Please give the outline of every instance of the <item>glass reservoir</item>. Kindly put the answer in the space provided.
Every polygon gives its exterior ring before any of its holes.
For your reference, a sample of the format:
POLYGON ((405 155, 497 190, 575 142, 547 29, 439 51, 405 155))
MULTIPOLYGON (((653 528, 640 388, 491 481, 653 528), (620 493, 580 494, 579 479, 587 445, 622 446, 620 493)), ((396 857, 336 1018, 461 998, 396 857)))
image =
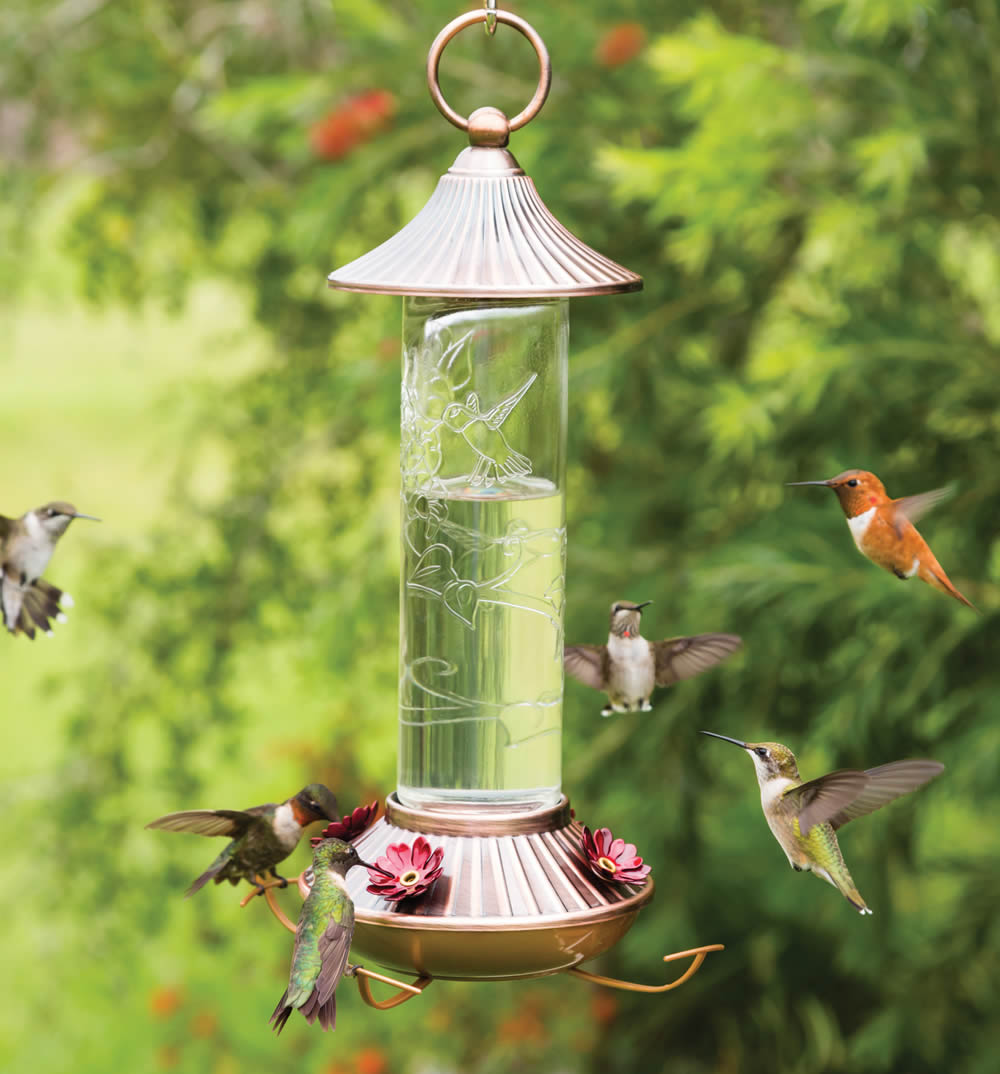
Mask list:
POLYGON ((408 297, 404 300, 401 471, 402 540, 398 798, 406 806, 451 809, 491 803, 530 809, 557 803, 561 792, 562 659, 566 533, 564 484, 567 399, 568 303, 566 299, 502 301, 408 297))

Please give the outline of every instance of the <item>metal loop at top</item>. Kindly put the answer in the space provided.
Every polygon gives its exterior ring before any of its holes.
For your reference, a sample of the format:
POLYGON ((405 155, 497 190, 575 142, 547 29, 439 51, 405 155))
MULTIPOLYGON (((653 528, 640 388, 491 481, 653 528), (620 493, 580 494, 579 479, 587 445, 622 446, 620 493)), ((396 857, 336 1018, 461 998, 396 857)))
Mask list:
POLYGON ((491 11, 480 10, 469 12, 455 19, 442 29, 430 47, 427 63, 427 76, 430 93, 437 108, 453 125, 463 130, 469 130, 469 120, 452 109, 444 99, 438 80, 439 65, 445 45, 463 29, 480 22, 488 22, 492 14, 497 22, 506 24, 518 30, 528 39, 535 51, 539 61, 539 81, 534 95, 526 107, 509 121, 510 130, 517 130, 537 115, 546 100, 551 84, 551 61, 544 43, 539 35, 530 24, 516 15, 502 10, 491 11))
POLYGON ((486 33, 491 36, 495 34, 497 22, 496 11, 497 13, 497 0, 485 0, 485 8, 486 12, 485 29, 486 33))

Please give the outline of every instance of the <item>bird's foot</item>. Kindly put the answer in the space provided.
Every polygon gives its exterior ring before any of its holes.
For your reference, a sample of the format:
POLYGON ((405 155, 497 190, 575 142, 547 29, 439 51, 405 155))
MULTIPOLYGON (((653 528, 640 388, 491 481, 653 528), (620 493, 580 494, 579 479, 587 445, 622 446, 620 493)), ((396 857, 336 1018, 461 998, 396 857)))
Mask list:
POLYGON ((639 711, 646 712, 652 711, 652 706, 649 699, 642 699, 639 707, 639 711))
POLYGON ((247 894, 243 897, 240 903, 240 908, 244 907, 256 896, 262 896, 268 888, 276 887, 281 888, 287 887, 289 882, 286 878, 274 874, 271 879, 263 878, 259 875, 255 875, 253 879, 254 888, 247 894))

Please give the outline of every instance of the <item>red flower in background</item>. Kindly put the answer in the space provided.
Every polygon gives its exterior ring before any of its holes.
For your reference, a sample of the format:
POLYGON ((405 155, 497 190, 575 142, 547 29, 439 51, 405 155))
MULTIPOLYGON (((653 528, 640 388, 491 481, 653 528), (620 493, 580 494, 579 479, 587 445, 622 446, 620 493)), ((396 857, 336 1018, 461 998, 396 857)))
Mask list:
POLYGON ((593 872, 604 879, 619 883, 642 883, 651 871, 651 867, 643 864, 642 858, 636 855, 636 845, 626 843, 623 839, 613 837, 610 829, 602 828, 592 834, 589 828, 583 827, 582 847, 593 872))
POLYGON ((404 843, 389 845, 384 856, 377 859, 375 863, 379 871, 369 869, 369 884, 367 891, 393 902, 424 893, 442 873, 443 848, 437 848, 432 851, 428 841, 419 835, 411 846, 404 843))
POLYGON ((641 24, 634 22, 619 23, 605 33, 598 43, 595 50, 595 60, 599 65, 610 68, 620 66, 633 59, 644 48, 646 41, 646 32, 641 24))
POLYGON ((318 157, 328 160, 336 160, 345 156, 358 146, 370 140, 389 125, 396 110, 396 98, 387 90, 373 90, 349 98, 309 128, 309 142, 314 152, 318 157))
POLYGON ((310 843, 314 847, 324 840, 330 838, 337 838, 347 842, 351 842, 365 831, 378 813, 379 803, 376 801, 367 806, 360 806, 354 809, 352 813, 344 816, 342 820, 330 822, 320 835, 311 838, 310 843))

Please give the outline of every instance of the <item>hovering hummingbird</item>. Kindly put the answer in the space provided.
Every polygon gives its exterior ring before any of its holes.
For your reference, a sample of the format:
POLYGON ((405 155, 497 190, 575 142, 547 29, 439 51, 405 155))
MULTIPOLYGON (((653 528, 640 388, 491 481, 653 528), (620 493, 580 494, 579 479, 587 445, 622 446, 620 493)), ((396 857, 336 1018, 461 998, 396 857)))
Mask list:
POLYGON ((352 844, 331 837, 317 844, 313 858, 314 882, 303 904, 298 921, 288 984, 269 1021, 279 1035, 293 1010, 299 1008, 310 1025, 318 1018, 324 1031, 335 1027, 336 1010, 335 991, 346 967, 355 921, 354 905, 346 889, 345 878, 349 869, 355 866, 377 867, 361 860, 352 844))
POLYGON ((817 485, 832 488, 837 495, 858 549, 873 562, 904 580, 916 575, 935 588, 948 594, 974 610, 974 606, 951 582, 930 549, 913 524, 937 503, 951 493, 947 487, 899 499, 890 499, 877 475, 852 468, 828 480, 787 483, 794 486, 817 485))
POLYGON ((521 477, 531 473, 531 460, 512 448, 500 428, 537 378, 538 374, 534 372, 520 388, 485 413, 481 413, 478 396, 475 392, 469 393, 465 404, 454 402, 449 404, 442 413, 442 422, 452 431, 463 436, 478 458, 469 480, 471 485, 479 485, 492 480, 502 481, 512 477, 521 477))
POLYGON ((753 761, 761 791, 762 808, 769 827, 795 871, 812 871, 835 887, 861 914, 872 914, 849 874, 834 832, 849 821, 877 810, 895 799, 920 787, 943 771, 944 766, 936 761, 918 759, 895 762, 865 771, 839 770, 806 782, 801 781, 794 755, 786 746, 774 742, 749 743, 703 730, 702 733, 732 743, 747 751, 753 761))
POLYGON ((737 635, 714 633, 649 642, 639 633, 641 610, 653 601, 645 601, 638 604, 620 599, 611 606, 608 645, 586 645, 566 646, 564 650, 564 667, 566 672, 586 685, 607 693, 609 701, 600 714, 608 717, 614 712, 651 711, 650 699, 655 686, 669 686, 682 679, 691 678, 723 660, 742 645, 742 639, 737 635))
POLYGON ((277 874, 274 867, 293 852, 305 827, 316 820, 340 820, 336 798, 326 786, 316 783, 308 786, 281 804, 269 803, 244 810, 191 810, 167 814, 147 824, 146 828, 199 834, 207 836, 228 836, 233 838, 206 871, 191 884, 185 894, 188 898, 212 879, 218 884, 225 880, 236 886, 242 878, 258 885, 258 894, 264 890, 256 878, 271 872, 283 885, 288 882, 277 874))
POLYGON ((19 631, 34 639, 36 627, 51 636, 50 620, 66 621, 59 602, 65 601, 67 607, 73 607, 72 597, 41 578, 54 552, 56 544, 74 518, 101 521, 96 517, 78 512, 71 503, 55 501, 25 513, 18 520, 0 515, 0 601, 5 627, 13 635, 19 631))

